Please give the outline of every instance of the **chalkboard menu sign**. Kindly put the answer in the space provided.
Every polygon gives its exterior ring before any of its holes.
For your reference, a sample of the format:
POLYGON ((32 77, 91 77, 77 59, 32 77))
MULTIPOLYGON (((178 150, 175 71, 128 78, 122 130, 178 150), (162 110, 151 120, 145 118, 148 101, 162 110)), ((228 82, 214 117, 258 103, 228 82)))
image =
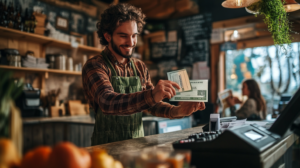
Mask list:
POLYGON ((154 59, 158 59, 163 57, 172 58, 170 57, 175 57, 177 52, 177 42, 163 42, 159 43, 151 43, 152 53, 152 58, 154 59))
POLYGON ((180 55, 181 57, 182 62, 186 64, 192 64, 193 62, 204 61, 208 61, 209 53, 209 42, 211 31, 211 15, 210 13, 206 13, 204 14, 200 14, 193 16, 181 19, 178 20, 179 32, 180 30, 181 35, 182 47, 180 55))
POLYGON ((204 13, 175 20, 171 20, 166 22, 165 37, 166 40, 163 42, 150 42, 149 40, 150 46, 151 60, 155 62, 164 61, 168 60, 173 59, 177 62, 179 66, 192 66, 194 62, 203 61, 208 61, 209 57, 209 44, 212 25, 211 13, 204 13))

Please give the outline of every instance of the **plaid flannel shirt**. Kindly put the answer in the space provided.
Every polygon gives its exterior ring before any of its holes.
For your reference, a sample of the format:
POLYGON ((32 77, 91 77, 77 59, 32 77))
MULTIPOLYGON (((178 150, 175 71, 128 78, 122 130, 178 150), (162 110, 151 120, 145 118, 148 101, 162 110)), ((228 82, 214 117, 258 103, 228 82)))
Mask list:
MULTIPOLYGON (((136 68, 137 74, 140 78, 142 86, 142 91, 134 93, 125 94, 115 93, 110 81, 112 74, 111 70, 108 67, 102 55, 100 54, 88 60, 84 66, 82 70, 82 82, 86 98, 87 98, 89 102, 91 107, 95 110, 96 106, 101 109, 104 114, 117 115, 129 115, 134 113, 144 111, 142 112, 150 113, 155 116, 169 118, 175 118, 171 116, 171 110, 174 106, 164 102, 155 103, 154 99, 152 95, 152 90, 154 87, 151 81, 149 72, 145 64, 141 60, 134 58, 132 58, 136 68)), ((106 46, 104 51, 108 57, 115 69, 118 75, 124 77, 134 76, 133 68, 129 64, 129 62, 125 64, 119 63, 114 55, 110 51, 106 46)))

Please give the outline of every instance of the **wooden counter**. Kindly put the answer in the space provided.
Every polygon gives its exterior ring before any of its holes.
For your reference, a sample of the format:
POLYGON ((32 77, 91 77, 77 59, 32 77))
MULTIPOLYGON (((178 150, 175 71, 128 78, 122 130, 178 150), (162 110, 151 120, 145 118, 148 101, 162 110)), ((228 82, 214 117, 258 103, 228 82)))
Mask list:
POLYGON ((70 116, 52 117, 39 117, 25 118, 21 119, 23 120, 23 124, 31 124, 46 123, 57 122, 64 123, 62 122, 69 123, 77 123, 86 124, 90 124, 94 125, 96 120, 89 115, 80 115, 78 116, 70 116))
MULTIPOLYGON (((141 138, 132 139, 100 145, 88 147, 85 148, 89 151, 96 149, 105 149, 111 155, 117 159, 123 154, 133 152, 138 152, 146 148, 151 148, 155 149, 155 147, 159 146, 163 146, 169 148, 170 150, 174 150, 172 146, 173 142, 181 139, 185 139, 189 135, 195 133, 202 132, 202 127, 196 127, 178 131, 174 132, 155 135, 148 136, 141 138)), ((292 151, 291 146, 296 141, 298 137, 293 134, 288 134, 290 135, 285 136, 281 141, 273 145, 265 151, 259 155, 262 167, 270 167, 275 164, 279 166, 283 164, 278 162, 282 158, 285 153, 289 153, 290 156, 292 151)), ((293 158, 289 157, 289 163, 293 158)), ((283 157, 286 159, 286 156, 283 157)))
POLYGON ((132 152, 136 152, 140 151, 145 148, 154 148, 158 146, 170 147, 170 150, 173 150, 172 143, 175 141, 185 138, 191 134, 198 132, 202 132, 202 127, 196 127, 192 128, 186 129, 179 131, 173 132, 160 134, 152 135, 134 139, 115 142, 106 144, 88 147, 85 148, 90 151, 94 149, 105 149, 108 153, 116 158, 125 153, 132 152))

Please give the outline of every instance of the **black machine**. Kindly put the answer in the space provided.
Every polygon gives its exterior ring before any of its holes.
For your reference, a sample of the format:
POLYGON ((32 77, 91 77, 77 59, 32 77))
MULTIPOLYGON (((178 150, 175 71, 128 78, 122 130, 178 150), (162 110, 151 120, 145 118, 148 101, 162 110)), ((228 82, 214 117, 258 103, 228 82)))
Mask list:
POLYGON ((278 109, 279 113, 281 113, 290 100, 291 98, 291 96, 289 95, 282 95, 280 98, 279 104, 278 105, 278 109))
POLYGON ((196 165, 198 167, 261 167, 260 154, 267 149, 285 137, 285 136, 290 134, 289 127, 296 134, 300 135, 300 124, 294 122, 300 114, 300 88, 298 90, 283 110, 281 114, 269 129, 267 129, 256 124, 248 125, 226 130, 222 133, 218 132, 207 132, 190 135, 187 139, 174 142, 173 145, 174 149, 190 149, 192 152, 192 165, 196 165))
POLYGON ((13 55, 20 55, 18 50, 16 49, 1 49, 0 52, 0 65, 9 65, 9 59, 10 59, 9 57, 13 55))
POLYGON ((40 100, 40 90, 36 89, 33 88, 30 84, 26 84, 24 89, 23 90, 22 94, 18 97, 16 101, 16 105, 20 108, 22 117, 38 117, 42 116, 43 112, 39 108, 41 103, 40 100))

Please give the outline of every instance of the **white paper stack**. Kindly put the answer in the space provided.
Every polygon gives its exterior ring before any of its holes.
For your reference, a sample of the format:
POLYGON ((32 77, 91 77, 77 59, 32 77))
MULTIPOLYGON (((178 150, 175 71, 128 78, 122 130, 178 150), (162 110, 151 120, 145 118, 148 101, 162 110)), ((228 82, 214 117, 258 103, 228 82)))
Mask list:
POLYGON ((36 68, 47 69, 49 65, 48 63, 47 65, 45 58, 37 58, 33 56, 29 55, 27 55, 26 58, 23 59, 22 62, 23 67, 36 68))
POLYGON ((232 128, 241 126, 246 124, 246 120, 248 119, 245 119, 241 120, 237 120, 230 122, 221 122, 221 130, 228 129, 232 129, 232 128))

